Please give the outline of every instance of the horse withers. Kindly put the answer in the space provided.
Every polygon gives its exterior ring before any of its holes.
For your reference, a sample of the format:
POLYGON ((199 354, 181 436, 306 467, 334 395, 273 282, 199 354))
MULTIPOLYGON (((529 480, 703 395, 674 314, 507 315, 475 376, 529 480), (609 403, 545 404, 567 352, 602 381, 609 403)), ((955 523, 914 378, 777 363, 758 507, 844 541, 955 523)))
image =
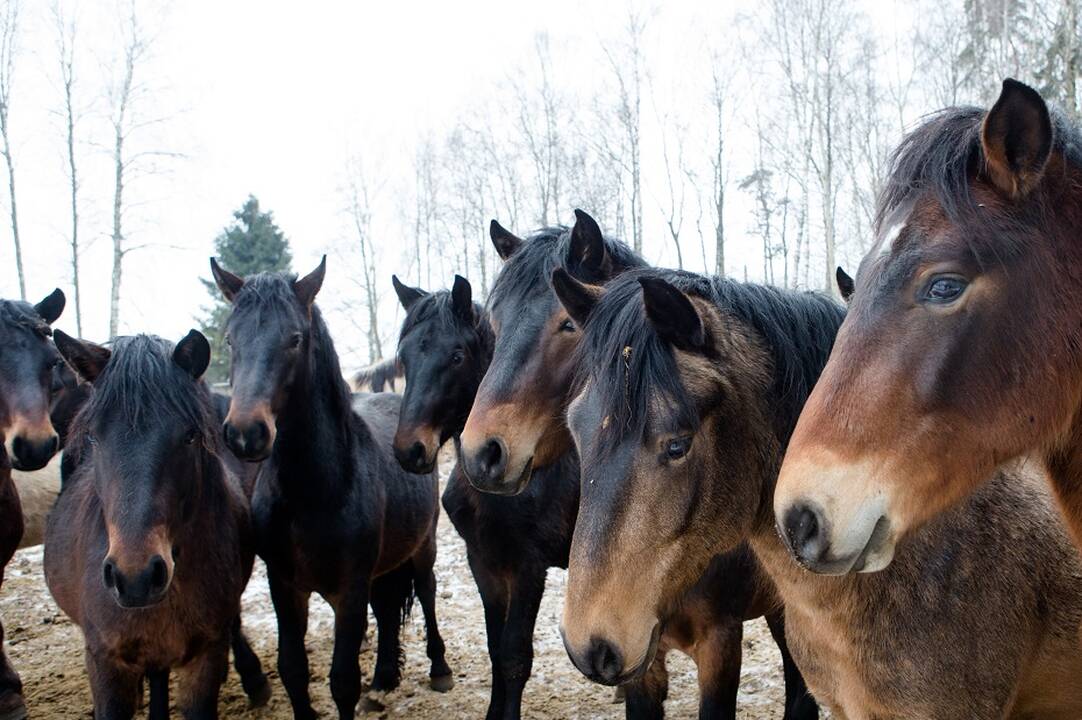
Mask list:
POLYGON ((400 684, 400 627, 416 593, 424 612, 432 689, 447 691, 453 684, 435 614, 436 525, 439 507, 436 475, 414 476, 401 469, 390 454, 391 437, 398 422, 400 397, 387 393, 361 397, 356 413, 327 327, 315 302, 327 267, 325 257, 316 270, 301 278, 281 273, 267 273, 241 278, 210 262, 218 286, 232 306, 226 333, 232 353, 230 406, 222 428, 226 443, 238 457, 251 461, 262 461, 251 500, 258 552, 265 562, 279 629, 278 669, 297 719, 315 718, 308 690, 310 676, 305 641, 310 594, 318 591, 335 612, 334 646, 330 678, 331 692, 341 719, 354 718, 362 690, 359 656, 371 603, 380 633, 371 688, 387 692, 400 684))
POLYGON ((163 720, 169 716, 169 674, 175 670, 180 676, 178 705, 186 718, 217 718, 219 688, 227 673, 231 641, 244 688, 256 706, 269 700, 270 688, 257 660, 239 632, 240 599, 252 569, 254 551, 248 507, 238 479, 227 472, 210 394, 201 377, 210 360, 207 340, 194 330, 176 345, 145 335, 115 339, 111 349, 55 333, 58 350, 93 390, 74 422, 69 441, 81 458, 47 522, 44 558, 45 579, 57 604, 83 631, 95 719, 108 720, 132 719, 140 703, 144 678, 150 684, 149 718, 163 720))
POLYGON ((792 654, 814 696, 836 716, 856 720, 1013 720, 1082 718, 1082 647, 1077 640, 1082 613, 1082 565, 1042 481, 1016 473, 997 476, 968 501, 900 543, 893 563, 881 572, 837 577, 807 572, 790 554, 774 526, 774 488, 784 449, 806 399, 828 358, 843 311, 827 297, 669 271, 652 270, 630 274, 599 290, 565 277, 556 281, 559 295, 584 326, 577 395, 568 412, 570 426, 583 452, 583 494, 569 571, 563 627, 569 654, 585 670, 604 657, 621 673, 635 674, 649 658, 667 603, 692 581, 711 556, 747 542, 775 584, 785 606, 785 630, 792 654))
POLYGON ((875 244, 859 268, 848 314, 829 362, 795 429, 778 483, 775 508, 777 522, 797 558, 812 571, 825 573, 870 572, 887 567, 905 536, 962 501, 1010 460, 1029 457, 1045 468, 1077 543, 1082 541, 1082 369, 1082 250, 1077 231, 1082 224, 1082 134, 1065 116, 1049 109, 1036 90, 1007 79, 993 108, 948 108, 926 120, 906 137, 894 153, 890 171, 878 203, 875 244))

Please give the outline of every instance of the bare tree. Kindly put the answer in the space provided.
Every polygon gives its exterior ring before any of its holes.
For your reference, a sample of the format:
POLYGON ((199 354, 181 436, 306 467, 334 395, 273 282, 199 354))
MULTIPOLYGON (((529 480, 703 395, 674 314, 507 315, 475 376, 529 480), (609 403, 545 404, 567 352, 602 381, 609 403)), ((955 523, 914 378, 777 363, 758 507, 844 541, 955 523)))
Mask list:
POLYGON ((63 116, 66 132, 66 148, 71 197, 71 234, 69 239, 76 328, 79 336, 83 336, 80 271, 80 251, 78 195, 79 185, 76 156, 76 135, 77 113, 74 97, 75 89, 75 49, 77 33, 76 18, 65 16, 60 0, 54 0, 52 11, 56 36, 56 45, 63 98, 63 116))
POLYGON ((545 227, 560 217, 560 205, 565 148, 562 136, 564 123, 564 101, 557 89, 552 76, 552 61, 549 38, 546 33, 536 35, 534 45, 537 62, 538 79, 534 82, 523 72, 512 83, 516 100, 517 116, 516 125, 532 167, 532 173, 537 193, 538 221, 545 227))
POLYGON ((15 252, 16 265, 21 299, 26 300, 26 281, 18 222, 16 195, 15 170, 12 149, 10 129, 10 114, 15 65, 18 49, 17 45, 19 24, 20 0, 3 0, 0 10, 0 141, 2 141, 2 152, 8 172, 10 219, 15 252))
POLYGON ((367 320, 365 329, 368 347, 369 362, 375 362, 383 357, 378 321, 379 311, 379 294, 377 288, 376 261, 376 253, 372 238, 372 200, 369 183, 363 165, 359 159, 353 159, 348 166, 346 193, 347 210, 352 228, 356 236, 354 245, 358 254, 361 273, 358 283, 363 291, 367 320))
MULTIPOLYGON (((728 90, 728 83, 719 65, 719 59, 715 56, 712 60, 712 88, 710 97, 713 114, 713 150, 711 157, 712 178, 713 182, 712 205, 714 221, 715 259, 714 273, 719 277, 725 276, 725 225, 724 221, 725 193, 728 180, 728 172, 725 148, 725 140, 727 128, 726 118, 727 114, 726 101, 728 90)), ((704 250, 704 268, 706 262, 704 250)))
MULTIPOLYGON (((661 130, 661 148, 665 179, 666 196, 659 204, 662 213, 677 256, 678 269, 684 269, 684 260, 681 242, 681 232, 683 227, 687 197, 687 177, 688 171, 684 147, 684 139, 688 132, 687 125, 674 117, 671 111, 663 115, 658 110, 655 103, 655 112, 658 116, 658 124, 661 130)), ((652 93, 655 100, 658 94, 652 93)))

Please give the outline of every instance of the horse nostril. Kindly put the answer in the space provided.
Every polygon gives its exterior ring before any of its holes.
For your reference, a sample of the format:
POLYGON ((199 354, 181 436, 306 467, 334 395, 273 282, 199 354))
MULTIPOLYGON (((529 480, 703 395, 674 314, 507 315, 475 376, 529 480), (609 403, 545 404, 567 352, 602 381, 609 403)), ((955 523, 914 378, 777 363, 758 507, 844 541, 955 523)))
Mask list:
POLYGON ((500 474, 505 463, 507 454, 502 441, 498 438, 492 438, 484 445, 479 455, 479 461, 481 466, 492 476, 500 474))
POLYGON ((792 551, 798 559, 806 561, 817 561, 825 552, 823 525, 818 512, 809 505, 799 504, 791 507, 785 515, 784 528, 787 541, 792 551))
POLYGON ((103 579, 105 587, 110 590, 116 589, 117 584, 116 567, 113 560, 107 559, 103 565, 103 579))
POLYGON ((621 653, 610 643, 603 639, 594 637, 591 641, 588 657, 588 665, 594 675, 594 679, 605 684, 615 684, 620 677, 623 667, 623 659, 621 653))
POLYGON ((409 453, 409 457, 413 464, 416 466, 420 465, 424 460, 426 455, 426 449, 423 443, 417 440, 410 448, 409 453))
POLYGON ((152 594, 157 594, 164 590, 168 583, 168 568, 164 559, 160 555, 156 555, 151 559, 150 570, 150 589, 152 594))

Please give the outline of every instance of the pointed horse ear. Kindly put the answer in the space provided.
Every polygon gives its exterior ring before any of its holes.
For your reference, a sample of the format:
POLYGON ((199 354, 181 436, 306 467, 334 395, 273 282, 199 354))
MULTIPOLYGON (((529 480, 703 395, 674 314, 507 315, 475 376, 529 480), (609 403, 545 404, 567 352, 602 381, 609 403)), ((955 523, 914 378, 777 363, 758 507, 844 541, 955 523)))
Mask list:
POLYGON ((602 296, 603 291, 600 287, 586 284, 579 281, 573 277, 563 268, 556 268, 553 272, 551 278, 552 286, 561 304, 574 322, 580 329, 584 326, 590 314, 602 296))
POLYGON ((321 287, 324 280, 326 269, 326 255, 323 255, 320 264, 309 274, 293 282, 293 289, 296 296, 303 306, 307 307, 311 307, 321 287))
POLYGON ((692 352, 702 352, 706 347, 706 335, 701 316, 687 295, 671 284, 659 278, 641 277, 639 281, 642 289, 646 314, 660 336, 675 347, 692 352))
POLYGON ((1053 129, 1047 105, 1039 93, 1027 85, 1009 78, 1004 80, 1000 97, 984 119, 981 129, 981 142, 988 179, 1006 196, 1015 200, 1025 197, 1040 181, 1052 149, 1053 129))
POLYGON ((243 287, 245 282, 244 279, 225 270, 219 265, 215 258, 211 257, 210 264, 213 276, 218 287, 227 301, 231 303, 243 287))
POLYGON ((410 308, 415 302, 428 294, 427 292, 419 288, 409 286, 401 282, 396 275, 392 275, 392 284, 402 307, 408 312, 410 308))
POLYGON ((456 274, 454 280, 451 292, 452 305, 452 309, 456 316, 465 321, 472 323, 474 320, 474 313, 472 299, 472 286, 466 278, 456 274))
POLYGON ((586 281, 602 281, 611 275, 611 260, 606 249, 602 232, 596 221, 588 214, 580 209, 575 209, 576 222, 572 229, 567 259, 567 268, 573 276, 586 281))
POLYGON ((175 347, 172 360, 195 380, 200 380, 209 365, 211 352, 209 343, 204 335, 193 328, 175 347))
POLYGON ((839 292, 844 301, 848 302, 851 298, 855 290, 855 284, 854 279, 847 274, 841 266, 836 267, 836 280, 839 292))
POLYGON ((107 364, 111 356, 111 351, 104 347, 85 341, 72 338, 62 331, 56 329, 53 336, 58 351, 68 364, 83 380, 92 383, 97 379, 107 364))
POLYGON ((501 259, 505 261, 511 257, 522 245, 524 241, 520 238, 504 228, 494 219, 490 222, 490 237, 495 248, 501 259))
POLYGON ((36 312, 47 324, 52 325, 60 316, 65 308, 66 300, 65 294, 58 288, 33 307, 36 312))

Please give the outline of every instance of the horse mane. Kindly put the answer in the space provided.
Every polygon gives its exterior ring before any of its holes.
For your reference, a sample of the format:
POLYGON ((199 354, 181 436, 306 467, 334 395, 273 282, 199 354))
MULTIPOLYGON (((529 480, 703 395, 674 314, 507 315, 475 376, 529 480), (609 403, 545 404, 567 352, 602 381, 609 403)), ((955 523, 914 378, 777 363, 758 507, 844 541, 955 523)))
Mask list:
POLYGON ((96 380, 86 402, 73 421, 71 432, 73 443, 78 446, 85 440, 90 419, 101 415, 126 423, 132 431, 153 420, 172 415, 200 431, 203 444, 214 453, 218 450, 220 433, 210 392, 204 382, 192 380, 189 374, 173 361, 174 344, 157 336, 137 335, 116 338, 111 345, 112 355, 96 380))
MULTIPOLYGON (((338 413, 352 414, 352 393, 342 374, 340 362, 328 329, 317 305, 313 303, 309 319, 309 324, 311 339, 309 349, 312 361, 309 368, 314 381, 327 384, 330 398, 338 413), (316 368, 320 368, 318 376, 314 372, 316 368)), ((264 272, 245 278, 244 284, 233 300, 233 312, 238 315, 246 312, 259 311, 269 307, 290 307, 303 315, 304 311, 292 287, 297 278, 297 274, 284 272, 264 272)))
POLYGON ((682 384, 672 347, 657 334, 645 314, 639 277, 662 278, 690 296, 702 298, 749 325, 761 336, 773 361, 770 406, 774 412, 775 430, 783 442, 788 439, 804 404, 828 358, 845 310, 827 296, 811 292, 798 292, 678 271, 652 269, 632 270, 609 283, 603 297, 586 321, 585 340, 578 347, 576 387, 582 388, 588 381, 599 394, 604 414, 615 431, 601 435, 610 451, 622 438, 643 437, 652 407, 666 406, 683 428, 695 430, 700 420, 692 399, 682 384))
MULTIPOLYGON (((987 111, 977 106, 947 108, 927 116, 921 124, 907 134, 891 156, 887 178, 878 198, 875 224, 877 231, 894 210, 926 192, 931 192, 953 222, 982 223, 982 213, 977 212, 979 206, 971 194, 971 179, 979 170, 983 161, 981 130, 987 111)), ((1055 107, 1049 107, 1053 130, 1053 150, 1063 155, 1070 164, 1082 167, 1082 136, 1070 120, 1055 107)), ((1012 236, 1007 247, 999 247, 998 255, 1017 250, 1017 243, 1028 241, 1030 236, 1019 233, 1004 233, 1002 227, 1003 218, 999 218, 1000 230, 983 240, 1001 245, 1005 235, 1012 236)), ((1028 204, 1041 217, 1052 209, 1042 202, 1028 204)), ((988 254, 983 248, 975 247, 978 257, 988 254)), ((1023 218, 1010 220, 1016 223, 1023 218)))
POLYGON ((0 300, 0 325, 9 324, 24 328, 43 338, 49 338, 52 334, 51 327, 38 314, 34 307, 27 302, 14 300, 0 300))
MULTIPOLYGON (((489 309, 494 309, 506 300, 547 296, 550 292, 550 280, 552 272, 558 267, 566 266, 571 242, 571 228, 559 225, 540 229, 531 234, 521 246, 506 262, 497 276, 489 296, 487 305, 489 309)), ((604 240, 606 250, 612 261, 614 270, 618 273, 628 268, 645 266, 645 262, 633 250, 620 240, 605 235, 604 240)))
MULTIPOLYGON (((462 328, 466 324, 453 310, 452 298, 450 290, 441 290, 426 294, 414 302, 408 310, 399 335, 399 342, 418 326, 434 321, 441 327, 462 328)), ((475 332, 480 340, 482 355, 485 361, 481 372, 485 371, 494 351, 495 335, 486 312, 482 306, 472 302, 474 322, 464 329, 475 332)))

